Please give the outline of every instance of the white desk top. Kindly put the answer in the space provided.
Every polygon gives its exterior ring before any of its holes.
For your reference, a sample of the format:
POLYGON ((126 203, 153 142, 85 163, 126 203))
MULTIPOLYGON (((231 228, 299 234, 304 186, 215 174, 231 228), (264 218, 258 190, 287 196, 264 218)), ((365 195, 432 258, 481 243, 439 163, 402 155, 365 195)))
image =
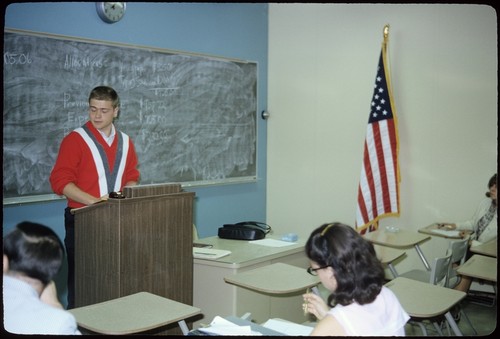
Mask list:
POLYGON ((384 285, 394 292, 403 308, 410 316, 426 318, 444 314, 452 307, 467 296, 465 292, 438 286, 402 277, 397 277, 384 285))
POLYGON ((485 255, 497 258, 497 238, 495 238, 487 242, 480 245, 470 247, 470 251, 476 253, 485 255))
POLYGON ((461 266, 456 270, 459 274, 463 275, 495 282, 497 281, 497 260, 496 258, 479 255, 475 254, 470 258, 461 266))
POLYGON ((98 333, 116 335, 137 333, 160 327, 168 324, 180 321, 201 313, 200 309, 159 296, 146 292, 140 292, 134 294, 100 303, 68 310, 74 315, 79 326, 98 333))
POLYGON ((403 256, 406 252, 402 250, 397 249, 385 246, 380 246, 376 244, 373 244, 378 259, 384 264, 386 265, 390 264, 397 259, 403 256))
MULTIPOLYGON (((213 246, 212 249, 230 250, 231 254, 215 260, 209 260, 194 258, 194 264, 231 268, 240 268, 252 265, 266 260, 270 260, 291 254, 304 252, 304 247, 305 241, 300 239, 296 242, 283 247, 272 247, 255 244, 251 244, 248 240, 242 240, 222 239, 217 236, 213 236, 196 240, 196 243, 208 244, 213 246)), ((268 234, 265 239, 280 239, 268 234)))
POLYGON ((414 246, 426 240, 431 238, 430 236, 415 232, 403 230, 399 230, 398 232, 389 232, 382 228, 380 228, 376 231, 370 232, 363 235, 364 238, 373 243, 379 245, 400 248, 402 248, 414 246))
POLYGON ((224 277, 224 280, 229 283, 263 293, 276 294, 286 294, 301 291, 305 294, 307 288, 315 286, 319 284, 319 278, 311 275, 303 268, 298 267, 282 263, 275 263, 270 265, 265 266, 241 273, 224 277))

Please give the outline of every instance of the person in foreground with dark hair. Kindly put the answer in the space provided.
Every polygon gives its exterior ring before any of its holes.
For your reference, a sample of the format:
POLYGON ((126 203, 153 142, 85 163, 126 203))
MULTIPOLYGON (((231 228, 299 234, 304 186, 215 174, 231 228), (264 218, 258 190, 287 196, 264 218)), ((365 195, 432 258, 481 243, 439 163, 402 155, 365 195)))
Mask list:
POLYGON ((64 309, 57 297, 57 292, 53 279, 60 269, 64 258, 64 251, 62 243, 54 231, 43 225, 30 222, 22 222, 12 231, 3 238, 3 285, 4 327, 6 331, 17 334, 81 334, 77 327, 76 321, 73 315, 64 309))
POLYGON ((372 244, 366 240, 351 227, 340 223, 330 223, 321 226, 312 232, 305 246, 306 255, 312 263, 307 272, 318 276, 323 286, 331 292, 328 298, 328 306, 321 297, 311 293, 304 294, 304 310, 316 316, 319 321, 310 335, 315 336, 405 336, 404 327, 409 317, 392 291, 384 286, 384 269, 381 263, 377 258, 372 244))

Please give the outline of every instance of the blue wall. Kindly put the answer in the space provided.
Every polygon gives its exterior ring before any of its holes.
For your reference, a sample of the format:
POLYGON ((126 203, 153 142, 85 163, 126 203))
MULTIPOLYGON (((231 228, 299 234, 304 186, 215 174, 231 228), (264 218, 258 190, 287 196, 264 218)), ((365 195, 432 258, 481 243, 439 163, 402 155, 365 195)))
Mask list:
MULTIPOLYGON (((111 25, 103 22, 97 16, 94 2, 27 3, 11 4, 5 10, 5 28, 20 29, 93 39, 207 54, 258 62, 257 157, 257 182, 253 183, 220 185, 185 189, 196 193, 194 220, 200 237, 217 235, 217 228, 223 224, 246 220, 266 221, 266 169, 267 129, 266 122, 260 118, 260 112, 267 109, 267 55, 268 33, 268 4, 202 3, 127 3, 127 12, 122 21, 111 25)), ((64 224, 63 211, 66 205, 66 200, 54 200, 43 202, 19 205, 8 205, 3 207, 3 235, 21 221, 26 220, 38 222, 52 227, 63 240, 64 236, 64 224)), ((61 301, 66 305, 66 265, 55 279, 61 301)))
MULTIPOLYGON (((194 220, 201 238, 218 234, 216 229, 223 224, 245 220, 265 221, 266 211, 266 161, 267 129, 266 122, 260 118, 260 112, 267 109, 267 55, 268 33, 268 4, 252 3, 127 3, 127 11, 122 21, 111 25, 103 22, 97 16, 94 2, 59 2, 55 3, 26 3, 10 4, 5 11, 5 28, 20 29, 93 39, 207 54, 258 62, 258 114, 257 182, 251 183, 201 187, 185 189, 196 193, 194 220)), ((63 210, 65 206, 65 199, 46 202, 3 206, 3 228, 4 233, 23 220, 31 220, 52 226, 60 236, 64 238, 63 210)))

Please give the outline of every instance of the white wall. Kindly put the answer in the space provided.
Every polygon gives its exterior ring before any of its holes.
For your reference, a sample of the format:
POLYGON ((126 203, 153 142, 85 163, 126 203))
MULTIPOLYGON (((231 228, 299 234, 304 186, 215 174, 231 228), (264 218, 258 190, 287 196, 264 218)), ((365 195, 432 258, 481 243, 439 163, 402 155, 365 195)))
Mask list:
MULTIPOLYGON (((493 7, 479 5, 269 4, 269 38, 268 151, 267 221, 277 233, 295 232, 305 239, 315 227, 325 222, 338 221, 353 225, 364 141, 373 86, 385 23, 390 24, 389 51, 394 98, 399 122, 401 185, 401 217, 382 219, 381 226, 392 225, 414 231, 433 222, 463 220, 469 218, 487 189, 487 181, 497 168, 497 17, 493 7)), ((429 259, 444 253, 447 242, 435 237, 421 247, 429 259)), ((407 250, 408 257, 395 266, 402 273, 413 266, 422 268, 414 250, 407 250)))

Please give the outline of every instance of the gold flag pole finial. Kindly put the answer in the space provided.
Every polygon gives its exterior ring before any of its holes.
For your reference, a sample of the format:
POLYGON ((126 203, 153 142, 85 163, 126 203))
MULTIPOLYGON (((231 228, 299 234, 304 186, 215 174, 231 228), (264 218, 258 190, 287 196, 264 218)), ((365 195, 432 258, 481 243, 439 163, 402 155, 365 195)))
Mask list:
POLYGON ((386 24, 384 27, 383 32, 384 40, 387 40, 389 33, 389 26, 390 28, 389 24, 386 24))

